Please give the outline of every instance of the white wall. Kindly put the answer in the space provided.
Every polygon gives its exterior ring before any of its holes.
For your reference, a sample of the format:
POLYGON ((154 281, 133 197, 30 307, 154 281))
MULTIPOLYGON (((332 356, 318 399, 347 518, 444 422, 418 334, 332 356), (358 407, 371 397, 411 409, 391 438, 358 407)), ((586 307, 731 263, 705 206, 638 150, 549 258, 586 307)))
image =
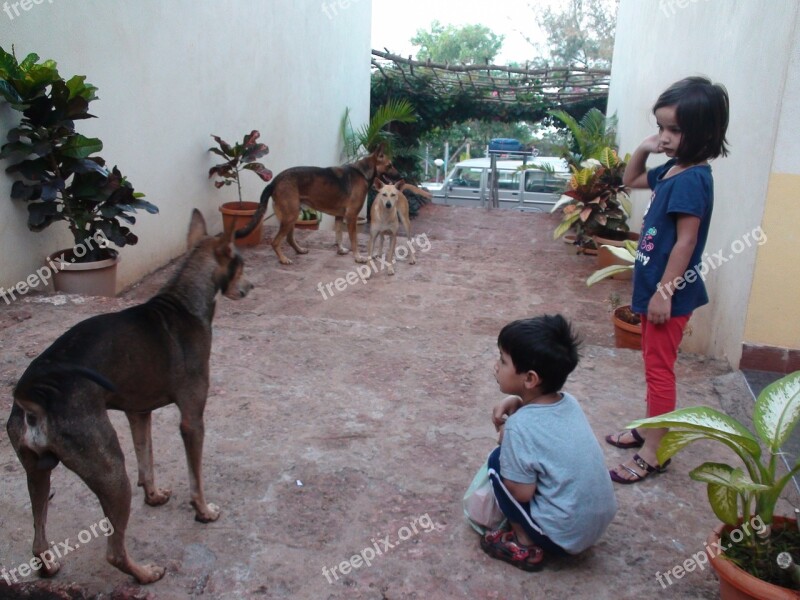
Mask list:
MULTIPOLYGON (((213 231, 221 231, 220 203, 237 199, 234 187, 216 190, 206 175, 216 156, 207 152, 213 132, 231 143, 256 128, 271 151, 262 161, 276 174, 289 166, 339 164, 338 124, 346 107, 350 107, 354 125, 368 120, 371 1, 271 0, 126 0, 104 1, 30 0, 29 9, 12 18, 0 11, 0 45, 9 52, 13 43, 19 60, 30 52, 56 60, 62 77, 82 74, 99 89, 99 99, 90 106, 97 119, 77 123, 78 131, 104 141, 103 158, 119 167, 137 189, 161 209, 159 216, 141 213, 133 230, 140 238, 138 245, 122 248, 118 291, 183 252, 191 207, 200 207, 213 231)), ((71 237, 62 223, 37 234, 27 231, 25 204, 10 200, 11 179, 2 172, 0 181, 0 286, 10 287, 37 269, 49 252, 72 246, 71 237)), ((17 124, 18 114, 3 103, 0 107, 0 141, 5 142, 5 131, 17 124)), ((254 174, 244 173, 243 186, 246 198, 256 201, 264 184, 254 174)))
MULTIPOLYGON (((775 0, 769 3, 757 0, 620 0, 608 112, 618 114, 621 153, 632 152, 643 138, 657 131, 651 109, 658 95, 673 82, 690 75, 704 75, 725 85, 730 95, 731 109, 728 136, 731 154, 712 163, 715 185, 715 209, 706 249, 712 254, 722 250, 726 257, 731 255, 731 244, 761 224, 772 163, 793 33, 798 24, 798 0, 775 0)), ((692 319, 693 335, 685 341, 684 348, 727 359, 734 365, 738 364, 757 248, 755 244, 712 271, 707 279, 711 304, 698 310, 692 319)), ((634 196, 637 207, 634 224, 637 229, 650 194, 638 191, 634 196)), ((664 161, 652 159, 650 167, 664 161)))

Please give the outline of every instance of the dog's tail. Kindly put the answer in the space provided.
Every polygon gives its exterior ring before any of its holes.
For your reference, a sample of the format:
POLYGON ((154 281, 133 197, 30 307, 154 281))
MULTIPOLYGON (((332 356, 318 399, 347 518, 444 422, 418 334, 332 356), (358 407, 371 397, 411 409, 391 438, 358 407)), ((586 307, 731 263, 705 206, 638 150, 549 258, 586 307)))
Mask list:
POLYGON ((257 227, 258 223, 262 221, 265 213, 266 212, 269 199, 272 194, 275 181, 275 179, 266 186, 261 195, 259 207, 249 223, 243 228, 236 231, 235 234, 236 239, 240 239, 248 235, 257 227))
POLYGON ((35 365, 27 370, 15 388, 13 394, 15 398, 23 398, 41 405, 46 409, 50 410, 54 408, 54 404, 63 396, 63 383, 66 379, 79 375, 112 392, 116 391, 115 386, 103 375, 91 369, 78 365, 66 363, 56 363, 44 362, 35 365))

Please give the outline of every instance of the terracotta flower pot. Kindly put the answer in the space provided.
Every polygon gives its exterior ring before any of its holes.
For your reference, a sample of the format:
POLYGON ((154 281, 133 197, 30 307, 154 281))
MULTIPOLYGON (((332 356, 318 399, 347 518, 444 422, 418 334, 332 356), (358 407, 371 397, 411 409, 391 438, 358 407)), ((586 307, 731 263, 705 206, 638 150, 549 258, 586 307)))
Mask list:
POLYGON ((119 257, 115 252, 110 258, 98 261, 86 262, 77 262, 72 249, 58 251, 48 256, 48 264, 57 265, 58 269, 53 275, 53 283, 55 291, 71 294, 78 294, 86 296, 99 296, 114 297, 116 293, 116 276, 119 257))
MULTIPOLYGON (((713 552, 707 552, 711 563, 717 574, 720 584, 720 600, 799 600, 800 592, 768 583, 751 575, 726 558, 723 554, 712 556, 713 552)), ((731 527, 721 524, 707 537, 707 547, 716 549, 715 543, 719 542, 723 530, 731 527)), ((775 516, 773 520, 773 528, 796 527, 796 520, 775 516)))
MULTIPOLYGON (((226 231, 232 226, 237 230, 246 226, 258 209, 259 204, 255 202, 229 202, 223 204, 219 209, 222 214, 224 227, 226 231)), ((263 222, 262 220, 250 234, 243 238, 234 240, 237 247, 251 247, 256 246, 261 242, 263 235, 263 222)))
POLYGON ((633 232, 626 232, 624 238, 620 239, 613 239, 597 235, 591 236, 598 248, 602 245, 609 245, 617 247, 624 247, 624 242, 629 240, 632 241, 638 241, 640 238, 640 234, 633 232))
POLYGON ((628 322, 623 319, 619 318, 618 313, 626 309, 630 310, 630 305, 622 306, 615 309, 612 315, 612 320, 615 327, 615 346, 619 348, 627 348, 641 350, 641 324, 635 325, 628 322))

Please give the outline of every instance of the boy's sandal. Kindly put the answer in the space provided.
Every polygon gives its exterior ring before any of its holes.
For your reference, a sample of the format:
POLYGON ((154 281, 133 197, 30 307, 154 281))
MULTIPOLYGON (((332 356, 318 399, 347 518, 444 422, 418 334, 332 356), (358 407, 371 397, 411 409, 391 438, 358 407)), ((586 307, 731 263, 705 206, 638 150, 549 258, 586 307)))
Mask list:
POLYGON ((669 459, 662 465, 653 466, 648 463, 637 454, 632 458, 636 464, 644 473, 642 474, 623 464, 618 465, 630 473, 633 477, 629 479, 623 478, 614 470, 609 471, 610 476, 613 481, 622 484, 632 484, 641 481, 653 473, 662 473, 666 471, 672 459, 669 459))
POLYGON ((483 551, 493 558, 501 560, 525 571, 534 571, 539 570, 544 559, 544 553, 543 549, 535 545, 526 546, 519 543, 513 531, 497 531, 488 533, 481 538, 480 544, 483 551))
POLYGON ((611 445, 622 449, 639 448, 643 446, 645 441, 640 435, 635 428, 630 430, 620 432, 616 434, 607 435, 604 440, 611 445), (635 441, 629 442, 620 442, 621 438, 627 433, 630 433, 635 441))

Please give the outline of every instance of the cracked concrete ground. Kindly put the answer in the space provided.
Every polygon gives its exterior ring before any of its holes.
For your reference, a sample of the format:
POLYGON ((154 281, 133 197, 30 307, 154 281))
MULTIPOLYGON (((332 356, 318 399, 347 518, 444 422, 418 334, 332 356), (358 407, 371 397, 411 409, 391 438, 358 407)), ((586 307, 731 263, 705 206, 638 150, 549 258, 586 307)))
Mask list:
MULTIPOLYGON (((204 470, 207 499, 222 507, 222 517, 214 524, 196 524, 188 499, 188 478, 174 406, 153 414, 156 484, 174 490, 170 503, 156 509, 143 504, 141 490, 135 490, 127 538, 129 551, 136 560, 165 565, 165 579, 143 588, 105 562, 102 535, 91 539, 63 559, 61 573, 44 584, 0 585, 0 597, 49 597, 72 598, 388 598, 709 598, 717 597, 717 579, 705 568, 663 587, 655 577, 699 552, 716 520, 707 505, 705 487, 689 480, 687 472, 705 460, 731 458, 726 448, 698 443, 674 460, 669 472, 633 486, 616 486, 619 512, 600 543, 580 556, 551 562, 542 572, 530 574, 486 557, 461 513, 461 496, 496 441, 489 410, 502 397, 492 376, 498 330, 511 319, 559 311, 571 319, 585 341, 581 363, 566 387, 579 398, 598 438, 643 415, 644 381, 639 353, 614 348, 607 298, 612 290, 626 298, 630 282, 607 281, 588 289, 583 281, 595 269, 592 258, 570 254, 564 243, 551 240, 555 220, 548 215, 428 205, 412 223, 413 234, 426 234, 430 247, 413 266, 401 261, 393 278, 382 272, 326 297, 318 289, 355 269, 352 256, 336 256, 331 231, 299 232, 311 252, 281 267, 267 243, 244 251, 248 276, 257 288, 238 303, 221 298, 217 307, 206 423, 204 470), (340 564, 370 547, 383 553, 343 575, 340 564)), ((29 362, 69 326, 91 315, 127 307, 150 297, 176 267, 171 263, 116 299, 37 295, 0 308, 0 405, 8 415, 12 388, 29 362)), ((0 565, 8 570, 28 560, 33 530, 24 473, 4 433, 0 438, 0 565)), ((679 405, 748 405, 750 398, 740 374, 721 362, 683 354, 678 363, 679 405)), ((47 534, 52 541, 72 540, 103 517, 97 499, 76 476, 60 465, 54 472, 47 534)), ((136 463, 125 417, 111 414, 127 458, 128 476, 136 482, 136 463)), ((631 454, 602 444, 610 467, 631 454)), ((265 235, 275 233, 270 220, 265 235)))

